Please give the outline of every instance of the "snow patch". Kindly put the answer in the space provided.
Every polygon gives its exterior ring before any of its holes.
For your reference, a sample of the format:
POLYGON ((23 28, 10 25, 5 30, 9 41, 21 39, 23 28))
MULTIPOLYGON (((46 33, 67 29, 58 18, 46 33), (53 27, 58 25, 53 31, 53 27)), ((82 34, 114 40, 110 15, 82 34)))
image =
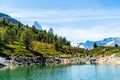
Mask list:
POLYGON ((104 46, 109 46, 115 42, 113 41, 109 42, 104 46))

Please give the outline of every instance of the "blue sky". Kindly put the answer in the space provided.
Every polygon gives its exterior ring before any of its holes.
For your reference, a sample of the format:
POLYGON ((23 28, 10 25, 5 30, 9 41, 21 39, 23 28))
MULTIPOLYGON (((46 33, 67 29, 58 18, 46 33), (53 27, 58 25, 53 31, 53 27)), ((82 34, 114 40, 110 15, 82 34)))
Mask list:
POLYGON ((54 30, 54 33, 65 37, 73 42, 80 42, 88 40, 100 40, 107 37, 120 37, 120 0, 0 0, 0 12, 6 13, 15 18, 21 21, 22 23, 32 25, 34 21, 38 21, 42 26, 43 28, 48 30, 51 26, 54 30))

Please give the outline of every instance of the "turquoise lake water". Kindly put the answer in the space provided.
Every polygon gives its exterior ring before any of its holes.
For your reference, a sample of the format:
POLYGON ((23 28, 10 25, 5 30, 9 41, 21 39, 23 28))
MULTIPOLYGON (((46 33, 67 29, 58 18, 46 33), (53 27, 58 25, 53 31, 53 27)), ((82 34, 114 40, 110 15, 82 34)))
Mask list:
POLYGON ((30 66, 14 67, 8 67, 0 68, 0 80, 120 80, 120 66, 116 66, 100 65, 70 65, 66 66, 30 66))

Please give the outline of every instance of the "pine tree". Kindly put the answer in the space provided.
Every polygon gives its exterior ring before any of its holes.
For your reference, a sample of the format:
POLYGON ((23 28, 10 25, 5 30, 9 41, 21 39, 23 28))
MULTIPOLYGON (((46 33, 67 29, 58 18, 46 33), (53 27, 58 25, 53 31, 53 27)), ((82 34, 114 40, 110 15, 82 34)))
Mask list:
POLYGON ((67 41, 66 45, 69 46, 71 46, 71 42, 69 41, 67 41))
POLYGON ((30 46, 31 46, 32 40, 32 35, 30 31, 28 30, 26 30, 23 34, 21 39, 22 41, 22 42, 26 48, 28 51, 30 46))
POLYGON ((63 40, 61 36, 59 39, 59 45, 61 49, 63 45, 63 40))
POLYGON ((19 20, 18 25, 19 30, 21 28, 21 24, 19 20))
POLYGON ((43 32, 38 32, 37 36, 37 40, 40 41, 44 42, 46 37, 46 34, 43 32))
POLYGON ((65 37, 64 37, 62 42, 63 42, 64 45, 68 44, 67 43, 67 41, 65 37))
POLYGON ((16 31, 13 27, 10 31, 10 36, 9 34, 10 38, 10 42, 13 44, 16 39, 16 31))
POLYGON ((4 17, 2 21, 3 25, 8 26, 8 21, 6 17, 4 17))
POLYGON ((58 40, 58 35, 55 35, 54 38, 54 42, 57 42, 58 40))
POLYGON ((95 41, 94 43, 94 48, 96 48, 97 47, 97 43, 95 41))
POLYGON ((54 48, 57 52, 58 51, 60 47, 59 48, 59 44, 60 43, 56 42, 54 44, 54 48))
POLYGON ((6 27, 2 35, 2 38, 5 44, 11 43, 12 45, 16 39, 16 37, 17 33, 15 28, 11 28, 7 26, 6 27))
POLYGON ((0 53, 2 53, 4 44, 1 37, 0 38, 0 53))
POLYGON ((32 31, 37 34, 38 32, 35 26, 33 24, 32 29, 32 31))
POLYGON ((51 27, 48 32, 48 34, 54 35, 53 29, 51 27))
POLYGON ((9 33, 10 35, 9 30, 7 26, 2 34, 2 39, 5 45, 9 43, 10 39, 9 33))
POLYGON ((115 47, 118 48, 118 44, 115 44, 115 47))

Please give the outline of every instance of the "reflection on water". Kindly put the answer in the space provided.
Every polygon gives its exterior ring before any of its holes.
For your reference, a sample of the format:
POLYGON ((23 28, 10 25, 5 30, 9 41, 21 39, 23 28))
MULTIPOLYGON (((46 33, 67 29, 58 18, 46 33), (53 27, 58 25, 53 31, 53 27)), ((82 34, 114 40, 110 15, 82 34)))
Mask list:
POLYGON ((13 67, 5 67, 0 69, 0 80, 120 80, 120 68, 119 66, 115 66, 101 65, 74 65, 64 66, 58 65, 60 66, 54 66, 51 65, 47 66, 29 66, 13 67))

